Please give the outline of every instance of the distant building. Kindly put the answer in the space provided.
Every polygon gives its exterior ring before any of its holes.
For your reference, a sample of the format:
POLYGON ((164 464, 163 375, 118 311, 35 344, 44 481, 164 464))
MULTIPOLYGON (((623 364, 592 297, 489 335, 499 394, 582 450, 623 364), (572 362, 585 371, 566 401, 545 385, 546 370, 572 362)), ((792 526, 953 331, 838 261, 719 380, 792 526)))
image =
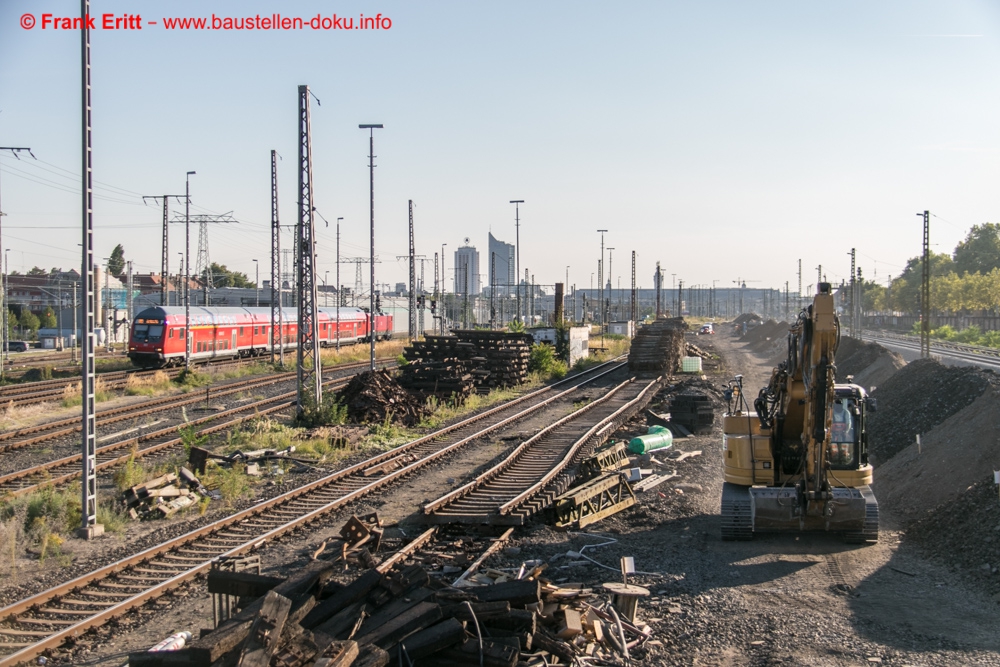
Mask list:
POLYGON ((517 284, 516 267, 515 246, 496 239, 490 232, 488 245, 489 253, 486 259, 485 268, 486 282, 489 286, 495 283, 498 295, 507 295, 513 293, 513 286, 517 284))
POLYGON ((465 245, 457 249, 454 254, 454 293, 475 295, 479 293, 481 289, 479 273, 479 254, 475 247, 468 245, 470 239, 465 239, 465 245))

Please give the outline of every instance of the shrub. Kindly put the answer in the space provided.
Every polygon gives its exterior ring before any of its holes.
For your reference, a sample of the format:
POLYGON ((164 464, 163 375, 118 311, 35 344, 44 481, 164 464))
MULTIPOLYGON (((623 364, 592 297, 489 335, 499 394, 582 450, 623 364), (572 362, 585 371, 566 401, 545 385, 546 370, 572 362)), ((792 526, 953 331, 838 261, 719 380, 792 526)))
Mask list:
POLYGON ((566 364, 560 360, 556 358, 556 352, 554 347, 548 344, 540 343, 532 346, 530 353, 528 368, 529 372, 540 374, 543 378, 552 379, 562 378, 568 371, 566 364))

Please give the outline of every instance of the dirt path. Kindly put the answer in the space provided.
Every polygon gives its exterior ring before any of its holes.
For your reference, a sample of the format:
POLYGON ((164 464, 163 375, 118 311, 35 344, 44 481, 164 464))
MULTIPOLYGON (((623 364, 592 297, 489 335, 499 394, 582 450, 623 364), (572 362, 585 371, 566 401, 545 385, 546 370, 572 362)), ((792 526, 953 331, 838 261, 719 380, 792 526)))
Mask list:
MULTIPOLYGON (((675 497, 657 498, 636 512, 615 517, 621 554, 635 555, 640 568, 667 574, 668 586, 649 578, 653 591, 662 591, 648 613, 663 620, 651 623, 663 645, 650 649, 650 664, 749 665, 846 665, 869 664, 914 665, 1000 665, 1000 605, 963 584, 954 574, 922 558, 914 549, 900 546, 900 533, 884 530, 879 544, 865 547, 847 546, 835 537, 820 534, 763 536, 745 544, 719 540, 718 501, 722 482, 719 429, 682 447, 703 449, 703 465, 685 474, 685 481, 701 485, 705 491, 678 507, 675 497), (645 521, 635 521, 644 510, 645 521)), ((770 374, 770 369, 723 333, 712 342, 726 360, 729 376, 742 373, 749 398, 770 374)))

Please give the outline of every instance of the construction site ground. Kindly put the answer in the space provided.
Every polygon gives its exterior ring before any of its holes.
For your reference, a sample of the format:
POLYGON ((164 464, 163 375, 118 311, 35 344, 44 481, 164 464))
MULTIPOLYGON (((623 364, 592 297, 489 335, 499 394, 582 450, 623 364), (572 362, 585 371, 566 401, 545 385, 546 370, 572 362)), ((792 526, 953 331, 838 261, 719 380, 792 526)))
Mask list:
MULTIPOLYGON (((953 494, 949 511, 970 507, 976 518, 964 522, 962 530, 988 532, 969 557, 964 554, 961 529, 915 540, 905 529, 914 523, 883 506, 881 541, 871 546, 848 546, 838 536, 812 533, 757 536, 752 542, 722 542, 719 537, 719 502, 722 489, 720 418, 712 433, 676 441, 673 450, 702 453, 674 463, 670 450, 653 453, 658 462, 635 462, 660 472, 676 469, 679 476, 639 496, 637 505, 577 532, 563 532, 538 522, 516 531, 509 547, 486 563, 492 568, 515 567, 534 558, 548 563, 547 577, 564 585, 575 582, 598 591, 602 582, 620 581, 619 558, 632 555, 639 573, 629 579, 652 593, 640 602, 639 618, 653 628, 652 640, 632 653, 636 664, 741 666, 790 665, 1000 665, 1000 574, 995 573, 1000 554, 981 564, 982 554, 999 554, 998 518, 995 487, 977 486, 968 494, 953 494)), ((349 514, 377 510, 390 526, 385 536, 395 542, 418 534, 419 505, 458 485, 489 464, 539 424, 525 423, 413 480, 410 488, 379 495, 262 550, 266 574, 284 575, 301 566, 324 539, 334 536, 349 514)), ((211 626, 211 602, 201 579, 100 631, 86 635, 75 648, 58 653, 50 664, 121 665, 123 652, 149 647, 172 632, 211 626)), ((689 377, 684 385, 714 394, 721 414, 721 385, 739 372, 751 398, 770 376, 773 359, 751 353, 745 343, 722 333, 689 340, 722 358, 720 369, 702 379, 689 377)), ((915 525, 914 533, 922 535, 944 522, 940 510, 915 525)), ((642 416, 614 435, 621 439, 646 430, 642 416)), ((667 389, 654 401, 653 410, 667 412, 665 403, 674 389, 667 389)), ((889 489, 903 488, 894 480, 889 489)))

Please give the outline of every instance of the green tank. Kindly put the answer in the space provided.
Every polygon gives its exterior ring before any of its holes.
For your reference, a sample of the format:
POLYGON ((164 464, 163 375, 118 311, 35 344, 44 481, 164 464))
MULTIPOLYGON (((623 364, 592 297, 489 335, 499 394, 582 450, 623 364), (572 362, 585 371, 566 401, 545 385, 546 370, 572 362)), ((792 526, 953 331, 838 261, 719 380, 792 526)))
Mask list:
POLYGON ((656 425, 649 427, 647 435, 637 436, 629 441, 629 451, 633 453, 642 455, 654 450, 668 448, 672 446, 672 434, 666 427, 656 425))

